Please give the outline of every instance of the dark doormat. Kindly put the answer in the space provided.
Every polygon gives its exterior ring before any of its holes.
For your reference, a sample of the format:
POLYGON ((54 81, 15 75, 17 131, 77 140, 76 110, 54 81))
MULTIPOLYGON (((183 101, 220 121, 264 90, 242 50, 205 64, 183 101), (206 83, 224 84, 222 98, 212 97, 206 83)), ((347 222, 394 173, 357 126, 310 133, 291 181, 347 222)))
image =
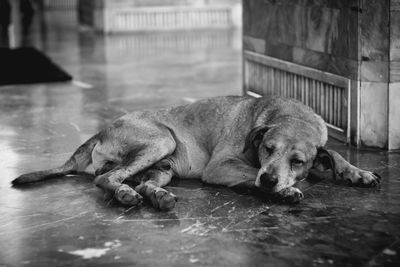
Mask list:
POLYGON ((51 61, 52 60, 36 49, 31 47, 25 47, 23 48, 12 49, 6 48, 0 48, 0 85, 19 84, 44 83, 49 82, 55 82, 68 81, 72 80, 72 76, 67 73, 51 61))

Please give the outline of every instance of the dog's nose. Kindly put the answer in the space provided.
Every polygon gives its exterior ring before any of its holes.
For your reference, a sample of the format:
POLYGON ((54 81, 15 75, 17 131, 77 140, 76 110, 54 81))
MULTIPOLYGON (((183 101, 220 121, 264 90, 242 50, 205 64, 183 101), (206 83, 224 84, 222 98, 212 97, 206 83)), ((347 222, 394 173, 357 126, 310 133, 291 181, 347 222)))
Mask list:
POLYGON ((263 173, 260 177, 260 182, 263 187, 269 188, 273 188, 278 182, 278 178, 276 176, 272 176, 265 173, 263 173))

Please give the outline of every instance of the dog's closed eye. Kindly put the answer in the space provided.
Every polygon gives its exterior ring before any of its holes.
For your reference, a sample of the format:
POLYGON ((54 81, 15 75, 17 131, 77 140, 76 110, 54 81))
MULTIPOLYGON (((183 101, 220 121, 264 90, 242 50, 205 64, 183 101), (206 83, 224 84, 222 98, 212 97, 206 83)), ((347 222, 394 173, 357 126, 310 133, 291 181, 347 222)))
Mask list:
POLYGON ((275 145, 270 143, 268 144, 267 145, 266 143, 265 148, 268 154, 272 154, 273 153, 275 149, 275 145))
POLYGON ((295 158, 294 157, 291 161, 291 164, 297 167, 299 167, 303 165, 304 165, 305 162, 302 160, 295 158))

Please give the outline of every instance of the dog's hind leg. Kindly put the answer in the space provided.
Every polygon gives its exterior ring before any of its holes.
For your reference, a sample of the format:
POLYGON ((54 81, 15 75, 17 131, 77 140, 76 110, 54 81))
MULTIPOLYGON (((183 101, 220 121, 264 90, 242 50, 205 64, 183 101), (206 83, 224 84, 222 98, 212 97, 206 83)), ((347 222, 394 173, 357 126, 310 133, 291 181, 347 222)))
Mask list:
POLYGON ((170 182, 173 175, 173 172, 170 161, 168 159, 164 159, 154 165, 143 174, 142 181, 139 185, 135 187, 135 190, 143 196, 149 199, 154 207, 163 210, 170 210, 174 208, 177 201, 177 197, 173 194, 162 188, 170 182))
POLYGON ((172 153, 175 149, 175 141, 171 138, 164 138, 166 139, 153 140, 152 144, 143 145, 140 149, 135 149, 133 154, 129 153, 128 154, 125 161, 114 169, 102 175, 98 176, 95 180, 95 184, 109 193, 113 194, 116 199, 123 204, 130 205, 135 205, 141 200, 141 196, 134 190, 130 186, 123 184, 124 180, 145 170, 172 153))

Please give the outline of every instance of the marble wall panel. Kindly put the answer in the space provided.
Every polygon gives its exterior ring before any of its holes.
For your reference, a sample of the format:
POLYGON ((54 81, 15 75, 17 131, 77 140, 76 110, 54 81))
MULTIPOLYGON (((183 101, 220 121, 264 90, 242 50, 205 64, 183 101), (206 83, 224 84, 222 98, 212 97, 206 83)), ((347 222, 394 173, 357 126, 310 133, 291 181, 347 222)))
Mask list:
POLYGON ((400 82, 400 0, 392 0, 390 8, 390 82, 400 82))
POLYGON ((328 72, 352 79, 357 79, 358 73, 358 61, 344 57, 337 56, 333 56, 325 53, 313 51, 305 49, 299 48, 294 48, 293 53, 293 62, 320 70, 328 72))
POLYGON ((243 2, 243 32, 248 36, 257 38, 264 39, 267 34, 267 30, 266 29, 271 21, 271 19, 269 15, 270 11, 266 9, 263 1, 248 0, 243 2))
POLYGON ((357 1, 275 1, 267 1, 249 0, 243 2, 244 8, 244 31, 247 35, 265 40, 269 42, 275 42, 329 54, 347 57, 353 59, 358 59, 358 21, 360 17, 360 39, 362 56, 370 61, 388 61, 387 53, 389 30, 388 26, 389 18, 389 4, 387 0, 381 1, 363 0, 359 7, 357 1), (246 11, 251 9, 251 14, 246 11))
POLYGON ((389 51, 390 58, 390 72, 389 95, 389 110, 388 114, 389 118, 388 120, 389 126, 389 141, 388 148, 394 150, 399 150, 400 148, 400 78, 400 0, 390 0, 390 53, 389 51))
POLYGON ((274 42, 270 42, 266 41, 266 48, 264 53, 269 56, 275 57, 284 60, 291 62, 295 62, 293 57, 296 47, 283 43, 274 42))
MULTIPOLYGON (((314 51, 323 52, 330 54, 332 54, 335 47, 338 42, 339 38, 339 26, 340 10, 321 7, 312 7, 305 10, 305 40, 304 47, 314 51)), ((344 35, 343 31, 341 34, 344 35)))
POLYGON ((359 79, 362 81, 371 82, 388 82, 389 80, 389 68, 388 64, 390 64, 386 61, 360 61, 359 67, 360 69, 360 75, 359 79))
POLYGON ((400 148, 399 141, 400 132, 395 123, 395 118, 400 117, 399 112, 396 107, 400 101, 399 95, 400 69, 400 0, 352 0, 348 1, 310 0, 245 0, 244 5, 244 19, 245 49, 305 66, 332 73, 351 79, 351 122, 352 142, 363 145, 384 148, 400 148))
POLYGON ((390 19, 390 61, 400 61, 400 3, 399 6, 398 10, 394 9, 395 10, 391 10, 390 19))
POLYGON ((400 150, 400 104, 399 106, 400 100, 400 81, 395 83, 389 83, 389 116, 388 120, 389 132, 389 141, 388 148, 392 150, 393 149, 400 150))
POLYGON ((244 35, 243 38, 243 46, 244 50, 250 51, 258 53, 263 54, 265 53, 266 45, 265 40, 248 36, 244 35))
POLYGON ((334 1, 338 4, 334 5, 329 1, 321 1, 317 2, 309 1, 260 1, 250 0, 243 2, 244 8, 244 33, 253 37, 264 39, 268 42, 275 42, 298 47, 315 51, 357 59, 357 32, 358 14, 357 7, 352 8, 353 1, 334 1), (326 5, 322 5, 321 2, 326 2, 326 5))
POLYGON ((360 137, 361 145, 367 147, 388 148, 388 118, 387 114, 388 110, 388 83, 368 82, 360 82, 360 132, 360 137))
POLYGON ((391 61, 390 64, 390 82, 400 82, 400 61, 391 61))
POLYGON ((357 75, 357 65, 348 62, 342 63, 341 61, 358 60, 357 34, 358 30, 358 10, 357 1, 288 1, 280 0, 263 1, 249 0, 243 2, 244 14, 244 34, 249 37, 265 40, 265 54, 271 56, 312 67, 318 66, 318 69, 352 78, 357 75), (293 60, 301 58, 305 62, 293 61, 293 60))
POLYGON ((369 61, 388 61, 389 31, 389 0, 383 0, 377 1, 373 0, 361 0, 362 11, 360 14, 360 34, 359 39, 361 50, 361 57, 369 61))
MULTIPOLYGON (((243 39, 243 44, 244 50, 258 53, 284 60, 305 66, 321 70, 352 79, 357 79, 358 75, 358 61, 350 59, 344 57, 334 56, 319 52, 309 50, 298 47, 294 47, 286 44, 271 42, 267 42, 261 39, 248 36, 245 35, 243 39)), ((387 71, 387 67, 381 71, 371 74, 374 80, 380 80, 379 77, 383 75, 379 73, 381 72, 387 71)))
POLYGON ((390 0, 390 7, 391 11, 400 11, 400 0, 390 0))

